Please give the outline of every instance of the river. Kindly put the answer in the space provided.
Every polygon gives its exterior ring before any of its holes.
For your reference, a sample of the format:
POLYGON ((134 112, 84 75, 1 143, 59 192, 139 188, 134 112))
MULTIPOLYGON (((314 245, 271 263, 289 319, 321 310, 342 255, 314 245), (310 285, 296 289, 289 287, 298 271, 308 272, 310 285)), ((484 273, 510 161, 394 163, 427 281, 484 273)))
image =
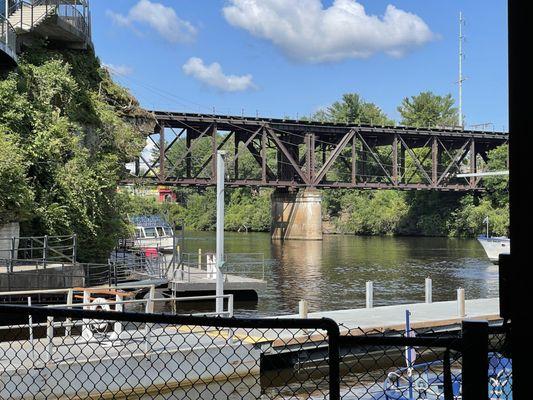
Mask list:
MULTIPOLYGON (((374 281, 374 306, 424 301, 424 281, 427 276, 433 279, 433 301, 451 300, 456 298, 456 288, 465 288, 466 299, 498 297, 498 267, 488 260, 480 244, 474 239, 411 237, 366 237, 335 235, 325 235, 323 241, 272 241, 268 233, 225 233, 225 253, 263 253, 266 261, 265 276, 268 283, 266 291, 260 293, 258 303, 235 303, 235 315, 264 316, 298 313, 298 301, 303 298, 309 302, 310 311, 321 311, 365 307, 365 281, 374 281)), ((187 232, 183 252, 196 253, 200 247, 204 253, 215 251, 215 232, 187 232)))

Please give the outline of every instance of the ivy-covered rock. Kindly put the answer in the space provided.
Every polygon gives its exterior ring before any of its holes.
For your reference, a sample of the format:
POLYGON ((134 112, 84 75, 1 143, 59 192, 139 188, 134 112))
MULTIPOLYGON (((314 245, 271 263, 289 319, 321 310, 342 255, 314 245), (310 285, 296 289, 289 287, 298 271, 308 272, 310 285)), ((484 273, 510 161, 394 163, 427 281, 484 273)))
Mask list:
POLYGON ((114 83, 109 73, 91 51, 53 50, 43 46, 29 50, 20 57, 19 66, 0 81, 0 223, 18 219, 25 235, 60 235, 77 233, 79 240, 79 260, 95 262, 106 260, 117 239, 128 232, 124 199, 117 193, 117 184, 126 174, 125 163, 140 153, 146 142, 139 124, 153 123, 134 98, 123 88, 114 83))

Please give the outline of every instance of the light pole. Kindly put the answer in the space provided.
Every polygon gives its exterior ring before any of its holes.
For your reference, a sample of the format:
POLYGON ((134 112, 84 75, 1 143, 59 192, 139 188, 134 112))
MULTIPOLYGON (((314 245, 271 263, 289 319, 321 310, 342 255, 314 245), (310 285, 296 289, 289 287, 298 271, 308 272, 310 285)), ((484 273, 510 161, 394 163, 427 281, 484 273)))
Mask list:
POLYGON ((216 171, 217 177, 216 193, 217 197, 216 210, 216 297, 216 312, 219 316, 223 311, 223 305, 224 301, 223 296, 224 292, 223 281, 222 267, 224 263, 224 180, 225 170, 224 157, 226 152, 218 150, 216 155, 217 159, 217 167, 216 171))

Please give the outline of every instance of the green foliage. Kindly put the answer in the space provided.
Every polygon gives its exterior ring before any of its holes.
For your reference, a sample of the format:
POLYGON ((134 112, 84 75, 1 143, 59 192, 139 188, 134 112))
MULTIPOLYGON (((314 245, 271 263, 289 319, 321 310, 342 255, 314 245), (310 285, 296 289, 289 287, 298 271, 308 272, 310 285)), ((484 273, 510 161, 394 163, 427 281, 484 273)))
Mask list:
POLYGON ((141 151, 144 144, 144 136, 127 118, 138 117, 137 102, 123 89, 115 84, 91 51, 60 51, 36 47, 21 56, 17 69, 0 82, 0 128, 2 132, 2 166, 2 182, 12 182, 7 201, 2 196, 2 210, 12 210, 11 215, 22 222, 23 234, 54 235, 78 233, 80 247, 78 254, 81 261, 101 261, 107 258, 118 237, 125 234, 128 228, 125 222, 125 202, 116 192, 117 183, 125 174, 124 164, 141 151))
POLYGON ((356 93, 349 93, 343 95, 342 101, 337 101, 330 106, 313 114, 309 119, 317 121, 359 124, 393 125, 393 121, 387 117, 379 107, 372 103, 366 102, 356 93))
POLYGON ((402 117, 402 124, 409 126, 431 127, 440 126, 456 126, 458 122, 458 115, 457 108, 453 107, 454 101, 451 95, 442 96, 436 95, 431 92, 423 92, 418 95, 410 98, 406 97, 403 99, 401 105, 397 108, 402 117))
POLYGON ((345 216, 341 220, 341 229, 346 233, 350 233, 364 235, 385 235, 397 233, 398 226, 408 211, 408 207, 403 197, 400 192, 387 190, 373 192, 367 191, 351 191, 342 197, 341 202, 341 207, 345 216))
POLYGON ((479 200, 470 195, 464 197, 461 201, 461 207, 456 210, 453 215, 454 223, 452 228, 450 234, 454 236, 476 236, 485 232, 483 220, 488 216, 490 223, 490 235, 495 236, 508 236, 509 222, 509 205, 496 208, 492 205, 490 199, 483 199, 479 200))
POLYGON ((225 229, 233 231, 269 231, 271 222, 270 197, 270 191, 266 190, 255 194, 249 189, 239 188, 232 191, 230 198, 229 204, 226 211, 225 224, 225 229))
POLYGON ((26 176, 28 165, 24 158, 21 150, 13 140, 11 136, 3 132, 3 128, 0 127, 0 225, 9 222, 17 221, 22 218, 27 218, 32 206, 33 200, 33 194, 26 176))

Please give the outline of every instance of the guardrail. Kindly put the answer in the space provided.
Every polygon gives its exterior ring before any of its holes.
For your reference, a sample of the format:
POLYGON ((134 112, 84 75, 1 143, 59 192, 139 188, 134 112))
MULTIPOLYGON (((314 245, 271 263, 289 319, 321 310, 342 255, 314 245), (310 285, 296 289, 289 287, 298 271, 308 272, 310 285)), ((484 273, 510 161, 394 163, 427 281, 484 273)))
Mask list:
POLYGON ((0 50, 1 50, 14 60, 16 61, 17 58, 16 53, 16 34, 15 30, 8 20, 4 17, 0 15, 0 50))
POLYGON ((46 18, 52 15, 56 15, 64 22, 76 29, 85 39, 90 38, 91 31, 90 26, 90 17, 88 5, 85 1, 81 0, 76 4, 71 3, 60 0, 18 0, 13 3, 9 10, 9 16, 19 13, 19 17, 15 23, 15 27, 25 30, 30 30, 46 18))

